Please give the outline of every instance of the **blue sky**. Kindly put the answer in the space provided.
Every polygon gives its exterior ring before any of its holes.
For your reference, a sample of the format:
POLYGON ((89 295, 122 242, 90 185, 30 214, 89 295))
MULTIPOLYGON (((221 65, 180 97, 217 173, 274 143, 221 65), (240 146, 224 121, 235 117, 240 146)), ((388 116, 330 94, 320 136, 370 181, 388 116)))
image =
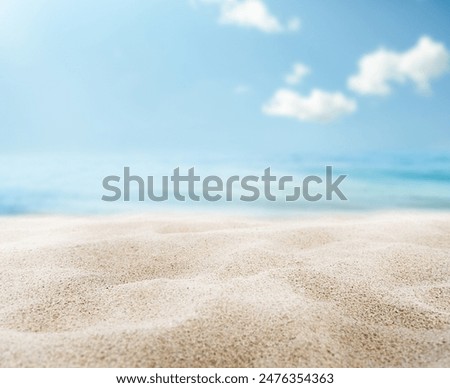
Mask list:
POLYGON ((52 152, 142 152, 178 155, 245 155, 249 157, 306 153, 356 153, 390 151, 448 152, 450 148, 450 75, 448 71, 450 43, 450 2, 443 0, 282 0, 165 0, 76 0, 3 0, 0 7, 0 149, 3 153, 52 152), (291 74, 296 63, 299 70, 297 79, 291 74), (358 67, 362 58, 367 58, 364 70, 358 67))

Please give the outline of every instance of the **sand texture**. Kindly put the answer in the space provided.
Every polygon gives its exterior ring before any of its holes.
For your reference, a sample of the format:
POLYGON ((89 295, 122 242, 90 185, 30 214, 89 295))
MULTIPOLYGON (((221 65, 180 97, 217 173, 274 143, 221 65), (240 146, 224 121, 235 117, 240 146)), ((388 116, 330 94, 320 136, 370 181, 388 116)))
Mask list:
POLYGON ((297 217, 260 218, 182 214, 81 217, 13 217, 0 219, 0 366, 5 367, 425 367, 450 367, 450 213, 392 213, 297 217))

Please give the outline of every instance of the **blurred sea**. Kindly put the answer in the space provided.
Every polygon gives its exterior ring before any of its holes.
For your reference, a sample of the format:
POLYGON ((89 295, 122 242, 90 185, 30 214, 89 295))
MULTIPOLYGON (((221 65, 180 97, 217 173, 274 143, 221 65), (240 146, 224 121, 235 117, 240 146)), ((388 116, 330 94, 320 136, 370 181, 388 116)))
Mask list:
MULTIPOLYGON (((293 155, 255 160, 221 157, 208 158, 200 156, 193 158, 165 155, 154 156, 130 154, 126 155, 37 155, 0 155, 0 215, 37 214, 101 214, 115 212, 131 212, 169 210, 231 210, 265 212, 331 211, 353 211, 395 209, 435 209, 450 210, 450 153, 431 154, 407 153, 341 156, 331 155, 293 155), (315 174, 324 178, 326 165, 333 166, 334 175, 344 174, 348 176, 339 187, 349 199, 343 202, 337 198, 331 201, 308 202, 301 198, 295 202, 285 202, 284 195, 279 194, 276 203, 261 198, 254 203, 246 203, 236 199, 231 202, 222 201, 210 203, 204 200, 180 202, 174 200, 170 192, 168 202, 137 201, 136 188, 131 202, 105 202, 101 200, 103 194, 112 194, 103 190, 102 181, 105 176, 112 175, 123 176, 123 166, 129 166, 132 173, 144 177, 154 175, 156 183, 161 182, 161 176, 171 174, 174 168, 179 167, 182 174, 186 174, 189 167, 195 166, 195 172, 203 178, 209 175, 217 175, 225 179, 229 176, 262 175, 265 168, 271 167, 272 173, 278 176, 292 175, 296 184, 305 176, 315 174)), ((197 194, 201 194, 201 185, 197 184, 197 194)), ((242 191, 236 190, 235 194, 238 198, 242 191)))

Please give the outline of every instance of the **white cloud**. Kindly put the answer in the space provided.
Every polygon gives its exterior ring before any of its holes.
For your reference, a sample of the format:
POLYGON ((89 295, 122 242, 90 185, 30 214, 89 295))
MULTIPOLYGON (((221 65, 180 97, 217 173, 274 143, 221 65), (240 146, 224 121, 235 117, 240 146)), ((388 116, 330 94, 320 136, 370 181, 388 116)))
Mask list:
POLYGON ((286 26, 289 31, 297 31, 300 29, 301 23, 300 19, 296 17, 293 17, 295 18, 291 18, 287 23, 287 26, 286 26))
POLYGON ((246 85, 242 84, 238 85, 234 88, 234 93, 237 94, 246 94, 250 92, 250 87, 246 85))
POLYGON ((194 6, 197 2, 207 4, 214 4, 219 6, 220 10, 219 22, 223 24, 230 24, 245 27, 255 28, 267 33, 277 33, 285 31, 297 31, 300 27, 300 20, 297 18, 291 18, 285 25, 276 17, 272 14, 262 0, 199 0, 193 2, 194 6))
POLYGON ((420 91, 426 93, 430 91, 430 81, 442 75, 450 69, 450 53, 442 43, 436 42, 426 36, 422 36, 418 41, 416 45, 410 49, 404 52, 400 52, 390 51, 383 48, 363 56, 359 62, 359 73, 348 78, 348 87, 353 90, 361 94, 388 95, 391 91, 392 82, 403 83, 409 80, 413 82, 420 91))
POLYGON ((285 77, 285 82, 291 85, 295 85, 301 82, 304 77, 310 73, 310 69, 306 66, 300 63, 296 63, 293 67, 291 73, 287 74, 285 77))
POLYGON ((292 117, 301 121, 320 122, 330 122, 345 114, 349 114, 355 111, 357 107, 356 102, 348 98, 340 92, 328 92, 317 89, 314 89, 309 96, 302 96, 293 91, 286 89, 279 89, 274 95, 268 103, 264 105, 262 109, 264 114, 276 116, 292 117))
POLYGON ((234 24, 249 27, 254 27, 266 32, 281 32, 283 28, 277 18, 270 14, 264 3, 259 0, 245 0, 241 2, 235 1, 224 1, 221 8, 220 22, 226 24, 234 24))

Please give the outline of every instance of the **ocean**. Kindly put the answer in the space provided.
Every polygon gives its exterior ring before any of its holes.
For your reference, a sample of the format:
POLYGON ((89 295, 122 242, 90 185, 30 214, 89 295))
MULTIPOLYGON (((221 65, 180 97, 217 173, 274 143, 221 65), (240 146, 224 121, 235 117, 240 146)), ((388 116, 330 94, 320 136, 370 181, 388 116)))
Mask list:
POLYGON ((287 155, 255 158, 207 157, 200 155, 193 158, 167 155, 119 154, 95 155, 29 154, 4 154, 0 156, 0 215, 41 214, 105 214, 121 212, 132 212, 170 210, 197 210, 201 211, 220 210, 278 213, 291 212, 387 210, 392 209, 421 209, 450 210, 450 153, 396 153, 345 155, 287 155), (226 201, 224 197, 216 202, 208 202, 202 197, 201 183, 196 183, 196 192, 200 197, 199 201, 189 200, 186 187, 180 187, 180 193, 186 196, 186 202, 178 201, 173 198, 173 188, 169 185, 168 201, 159 202, 151 201, 146 197, 144 201, 138 201, 138 186, 135 182, 130 185, 131 196, 130 201, 123 201, 123 194, 118 201, 108 202, 102 200, 102 196, 112 194, 103 188, 103 178, 112 175, 120 176, 123 183, 124 166, 129 167, 132 174, 141 176, 146 183, 148 176, 154 176, 154 193, 161 193, 162 175, 170 176, 175 168, 180 167, 180 175, 187 174, 189 168, 193 167, 202 180, 208 175, 220 176, 224 182, 231 176, 237 175, 241 178, 250 175, 261 176, 269 166, 272 174, 278 179, 282 176, 293 176, 293 182, 286 184, 286 191, 276 190, 277 182, 272 184, 277 199, 271 202, 265 198, 263 184, 258 184, 261 194, 258 200, 247 202, 239 200, 240 196, 247 193, 237 184, 234 188, 232 201, 226 201), (339 186, 347 200, 341 200, 335 196, 330 200, 325 199, 324 187, 310 183, 310 191, 316 194, 323 191, 324 196, 318 201, 310 202, 301 197, 297 200, 289 202, 285 200, 286 195, 293 192, 293 185, 300 184, 305 176, 315 175, 325 180, 325 166, 333 166, 333 176, 347 175, 339 186))

